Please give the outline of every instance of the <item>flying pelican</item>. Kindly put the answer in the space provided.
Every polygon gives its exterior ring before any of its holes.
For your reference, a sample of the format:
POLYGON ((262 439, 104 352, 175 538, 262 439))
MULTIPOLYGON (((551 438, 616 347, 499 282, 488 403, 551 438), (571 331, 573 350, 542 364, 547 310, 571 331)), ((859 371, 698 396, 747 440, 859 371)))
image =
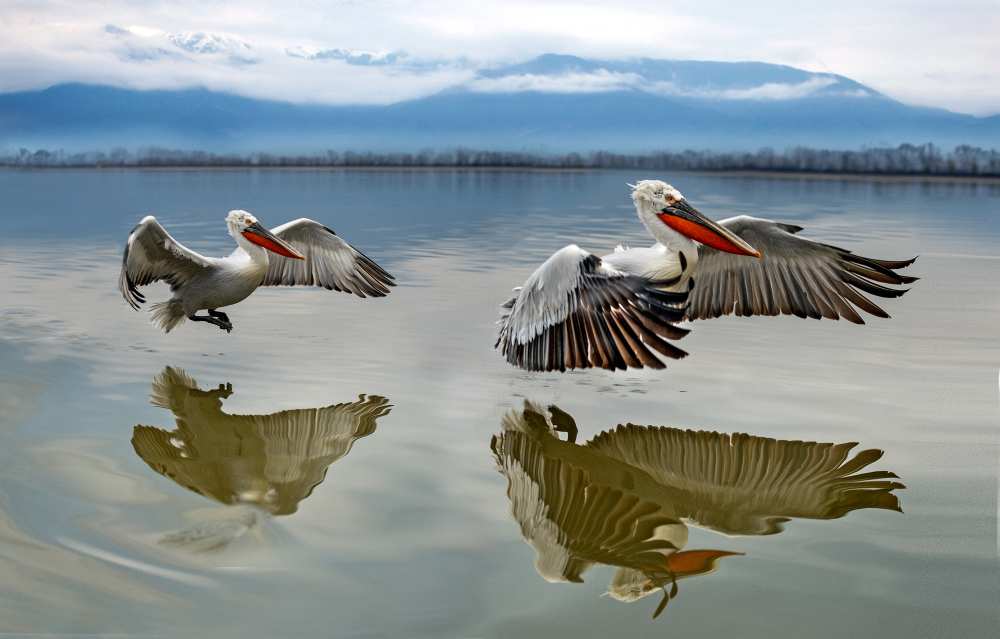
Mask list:
POLYGON ((323 407, 287 410, 265 415, 234 415, 222 411, 223 400, 234 394, 231 383, 203 391, 183 369, 167 367, 152 382, 151 404, 172 411, 177 422, 174 431, 142 424, 134 427, 132 442, 135 452, 156 472, 190 490, 227 506, 223 513, 210 513, 211 520, 162 538, 162 543, 203 551, 223 549, 267 517, 294 514, 301 502, 324 480, 329 466, 349 453, 355 441, 375 432, 377 419, 388 414, 392 408, 386 397, 361 395, 356 401, 323 407))
POLYGON ((731 536, 777 535, 791 518, 836 519, 856 509, 872 508, 901 511, 894 491, 904 487, 890 471, 862 471, 882 457, 882 451, 871 449, 850 454, 856 443, 841 444, 780 440, 744 434, 729 434, 656 426, 621 425, 600 433, 582 445, 575 443, 577 428, 572 417, 554 405, 545 409, 526 400, 523 410, 509 412, 502 420, 502 431, 490 440, 498 470, 507 478, 511 512, 526 542, 536 550, 535 570, 548 582, 582 582, 584 573, 596 563, 616 568, 607 593, 618 601, 633 602, 661 590, 664 594, 654 617, 677 595, 677 580, 711 573, 719 559, 742 553, 708 549, 686 550, 689 525, 731 536), (558 432, 568 432, 567 440, 559 439, 558 432))
POLYGON ((631 196, 639 219, 657 243, 649 248, 619 248, 601 258, 573 244, 556 252, 536 270, 504 305, 496 346, 509 363, 528 370, 547 371, 597 367, 617 369, 665 366, 649 349, 676 360, 688 354, 668 341, 679 339, 690 331, 677 325, 679 321, 712 318, 732 314, 743 316, 791 314, 804 318, 844 319, 861 325, 864 321, 854 307, 884 319, 889 315, 861 293, 889 298, 900 296, 907 291, 878 284, 908 284, 918 279, 895 273, 916 260, 892 261, 866 258, 837 247, 795 236, 803 227, 746 216, 713 222, 689 204, 680 191, 660 180, 644 180, 631 187, 631 196))
POLYGON ((136 311, 146 299, 137 288, 161 280, 169 284, 173 296, 170 300, 151 306, 152 320, 168 333, 186 319, 213 324, 230 333, 234 327, 226 314, 216 309, 239 303, 260 286, 316 286, 352 293, 360 297, 388 295, 390 287, 395 285, 393 276, 322 224, 306 218, 297 219, 271 230, 265 229, 251 213, 233 209, 226 217, 228 231, 238 245, 233 253, 223 258, 205 257, 174 240, 153 216, 145 216, 130 233, 123 256, 118 288, 126 301, 136 311), (195 315, 198 310, 206 310, 208 315, 195 315))

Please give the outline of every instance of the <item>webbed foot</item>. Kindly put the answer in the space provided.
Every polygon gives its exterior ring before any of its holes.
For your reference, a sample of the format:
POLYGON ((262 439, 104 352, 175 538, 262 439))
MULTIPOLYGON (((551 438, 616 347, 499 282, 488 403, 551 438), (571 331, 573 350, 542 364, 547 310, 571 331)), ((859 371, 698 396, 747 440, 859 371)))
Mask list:
POLYGON ((224 319, 217 317, 217 313, 213 315, 214 311, 209 311, 210 315, 205 316, 193 315, 188 316, 188 320, 199 322, 207 322, 215 325, 230 334, 233 329, 233 324, 227 319, 229 318, 224 319))

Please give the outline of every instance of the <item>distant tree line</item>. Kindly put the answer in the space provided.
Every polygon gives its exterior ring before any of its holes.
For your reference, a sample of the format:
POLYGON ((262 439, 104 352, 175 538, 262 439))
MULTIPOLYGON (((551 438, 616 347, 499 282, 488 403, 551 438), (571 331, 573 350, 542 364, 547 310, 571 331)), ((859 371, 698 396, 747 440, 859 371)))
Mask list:
POLYGON ((846 174, 981 176, 1000 176, 1000 151, 964 145, 946 151, 932 144, 904 144, 894 148, 871 148, 852 151, 815 149, 800 147, 779 151, 767 148, 751 152, 673 151, 627 154, 603 151, 557 154, 527 152, 456 149, 440 151, 427 150, 414 153, 335 151, 296 155, 261 153, 219 153, 150 147, 135 151, 119 148, 108 151, 69 153, 62 151, 20 149, 16 152, 0 153, 0 166, 13 167, 382 167, 466 167, 588 169, 803 172, 846 174))

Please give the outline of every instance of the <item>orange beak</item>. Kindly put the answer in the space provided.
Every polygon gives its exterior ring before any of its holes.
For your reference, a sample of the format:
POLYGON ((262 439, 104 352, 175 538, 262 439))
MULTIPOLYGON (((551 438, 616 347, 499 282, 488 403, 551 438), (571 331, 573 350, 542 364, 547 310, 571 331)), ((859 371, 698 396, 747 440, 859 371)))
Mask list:
POLYGON ((705 574, 713 570, 717 561, 723 557, 743 555, 744 553, 716 550, 692 550, 675 552, 667 557, 667 568, 678 579, 690 576, 705 574))
POLYGON ((306 257, 289 244, 276 236, 258 223, 254 223, 246 228, 242 233, 247 240, 279 255, 294 259, 304 259, 306 257))
POLYGON ((670 228, 695 241, 715 249, 735 254, 760 258, 761 254, 744 240, 731 231, 714 221, 707 218, 684 200, 680 200, 672 206, 663 209, 658 215, 659 219, 670 228))

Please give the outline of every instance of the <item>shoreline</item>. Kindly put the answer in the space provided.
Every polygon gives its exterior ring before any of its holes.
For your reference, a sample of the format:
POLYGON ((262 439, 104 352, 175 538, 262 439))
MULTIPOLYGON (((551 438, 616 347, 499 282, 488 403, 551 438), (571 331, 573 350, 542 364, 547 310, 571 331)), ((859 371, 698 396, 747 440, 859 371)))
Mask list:
POLYGON ((726 170, 662 169, 640 169, 596 167, 494 166, 443 165, 437 166, 416 165, 406 166, 370 166, 246 165, 212 165, 180 164, 163 166, 139 166, 135 165, 115 166, 21 166, 1 165, 0 170, 9 171, 148 171, 159 172, 182 171, 285 171, 348 172, 352 171, 375 172, 514 172, 573 173, 619 171, 674 173, 726 177, 748 177, 752 178, 878 181, 903 182, 955 182, 1000 184, 1000 175, 966 175, 891 173, 870 173, 803 171, 726 170))

